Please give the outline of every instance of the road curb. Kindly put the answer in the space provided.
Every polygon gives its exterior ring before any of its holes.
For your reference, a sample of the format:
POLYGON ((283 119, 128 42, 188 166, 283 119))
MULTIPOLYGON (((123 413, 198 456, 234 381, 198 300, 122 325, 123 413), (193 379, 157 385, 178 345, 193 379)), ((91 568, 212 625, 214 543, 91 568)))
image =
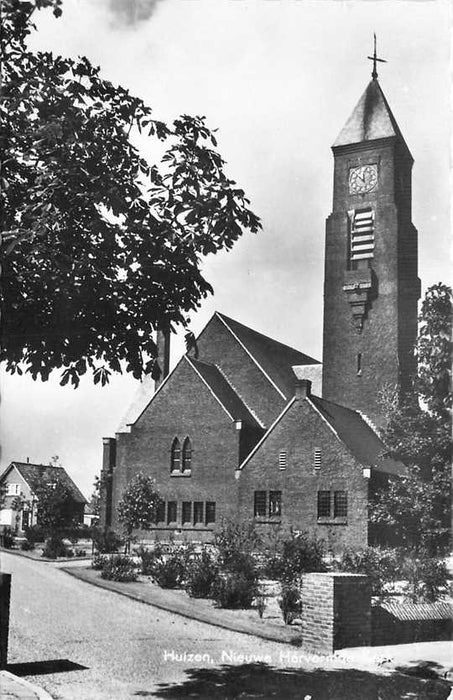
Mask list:
POLYGON ((236 623, 224 620, 219 620, 204 611, 197 610, 194 604, 194 609, 189 611, 179 609, 170 602, 149 600, 131 591, 119 589, 110 582, 102 579, 93 579, 87 576, 84 576, 82 572, 77 572, 77 568, 61 567, 60 570, 81 581, 107 591, 113 592, 138 602, 155 607, 164 611, 179 615, 185 618, 231 631, 256 637, 269 641, 275 642, 287 645, 300 646, 301 640, 301 636, 300 632, 291 633, 284 630, 280 633, 269 630, 263 630, 240 623, 236 623))
POLYGON ((11 696, 20 700, 30 700, 34 699, 41 700, 53 700, 52 696, 42 688, 33 684, 28 681, 13 674, 5 670, 0 671, 0 697, 7 695, 11 690, 11 696))
POLYGON ((28 559, 34 561, 44 563, 68 563, 73 561, 80 562, 91 561, 92 557, 91 556, 79 557, 63 557, 56 559, 47 558, 43 557, 36 557, 28 553, 29 552, 14 549, 10 549, 0 548, 0 555, 2 552, 5 553, 10 554, 28 559))

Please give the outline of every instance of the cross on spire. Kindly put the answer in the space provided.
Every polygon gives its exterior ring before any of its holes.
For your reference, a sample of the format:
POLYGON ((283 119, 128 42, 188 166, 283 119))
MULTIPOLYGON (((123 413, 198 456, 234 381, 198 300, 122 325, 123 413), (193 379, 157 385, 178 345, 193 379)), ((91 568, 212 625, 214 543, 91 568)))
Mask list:
POLYGON ((377 62, 388 62, 384 59, 382 59, 377 57, 376 40, 376 35, 374 32, 374 52, 373 56, 369 56, 367 57, 368 59, 373 61, 373 65, 372 78, 375 79, 378 77, 377 68, 377 62))

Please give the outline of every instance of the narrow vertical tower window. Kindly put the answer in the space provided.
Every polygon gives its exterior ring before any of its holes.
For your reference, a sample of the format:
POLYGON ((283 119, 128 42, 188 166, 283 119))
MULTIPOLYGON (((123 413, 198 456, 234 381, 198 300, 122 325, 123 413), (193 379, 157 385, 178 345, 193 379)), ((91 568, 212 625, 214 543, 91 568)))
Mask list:
POLYGON ((359 377, 362 373, 362 353, 358 353, 357 356, 357 375, 359 375, 359 377))

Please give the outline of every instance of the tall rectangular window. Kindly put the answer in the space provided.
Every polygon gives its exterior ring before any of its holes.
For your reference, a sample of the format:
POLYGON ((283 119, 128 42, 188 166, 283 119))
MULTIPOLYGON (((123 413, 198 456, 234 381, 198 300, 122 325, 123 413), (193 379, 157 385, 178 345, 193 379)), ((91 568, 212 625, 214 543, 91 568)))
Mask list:
POLYGON ((269 517, 276 516, 281 516, 282 500, 282 491, 269 491, 269 517))
POLYGON ((192 503, 190 502, 183 502, 182 505, 182 524, 191 524, 192 522, 192 503))
POLYGON ((330 517, 331 513, 331 496, 330 491, 326 491, 318 491, 317 498, 317 518, 330 517))
POLYGON ((194 525, 199 524, 204 522, 204 506, 203 502, 194 502, 194 512, 193 519, 194 525))
POLYGON ((169 501, 167 504, 167 524, 174 523, 177 521, 177 502, 175 501, 169 501))
POLYGON ((348 514, 348 510, 347 491, 334 491, 334 517, 341 517, 345 518, 348 514))
POLYGON ((165 523, 165 501, 161 500, 160 499, 157 505, 156 516, 156 524, 159 523, 165 523))
POLYGON ((279 469, 282 470, 286 469, 287 463, 287 451, 285 450, 280 450, 279 455, 279 469))
POLYGON ((206 525, 208 525, 216 522, 216 503, 214 502, 206 502, 205 515, 205 521, 206 525))
POLYGON ((266 491, 254 491, 254 517, 266 517, 266 491))
POLYGON ((7 495, 14 495, 12 496, 20 495, 20 484, 18 483, 8 483, 8 488, 7 495))

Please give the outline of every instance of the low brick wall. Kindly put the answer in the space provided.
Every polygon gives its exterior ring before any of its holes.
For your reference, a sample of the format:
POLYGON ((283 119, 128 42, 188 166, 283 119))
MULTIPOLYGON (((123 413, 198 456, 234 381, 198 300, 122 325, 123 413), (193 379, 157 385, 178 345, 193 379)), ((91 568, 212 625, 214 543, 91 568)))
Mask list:
POLYGON ((304 576, 302 583, 302 599, 303 603, 302 620, 303 646, 308 652, 329 654, 338 649, 359 646, 371 645, 371 592, 369 580, 366 576, 356 574, 334 573, 312 573, 304 576))

